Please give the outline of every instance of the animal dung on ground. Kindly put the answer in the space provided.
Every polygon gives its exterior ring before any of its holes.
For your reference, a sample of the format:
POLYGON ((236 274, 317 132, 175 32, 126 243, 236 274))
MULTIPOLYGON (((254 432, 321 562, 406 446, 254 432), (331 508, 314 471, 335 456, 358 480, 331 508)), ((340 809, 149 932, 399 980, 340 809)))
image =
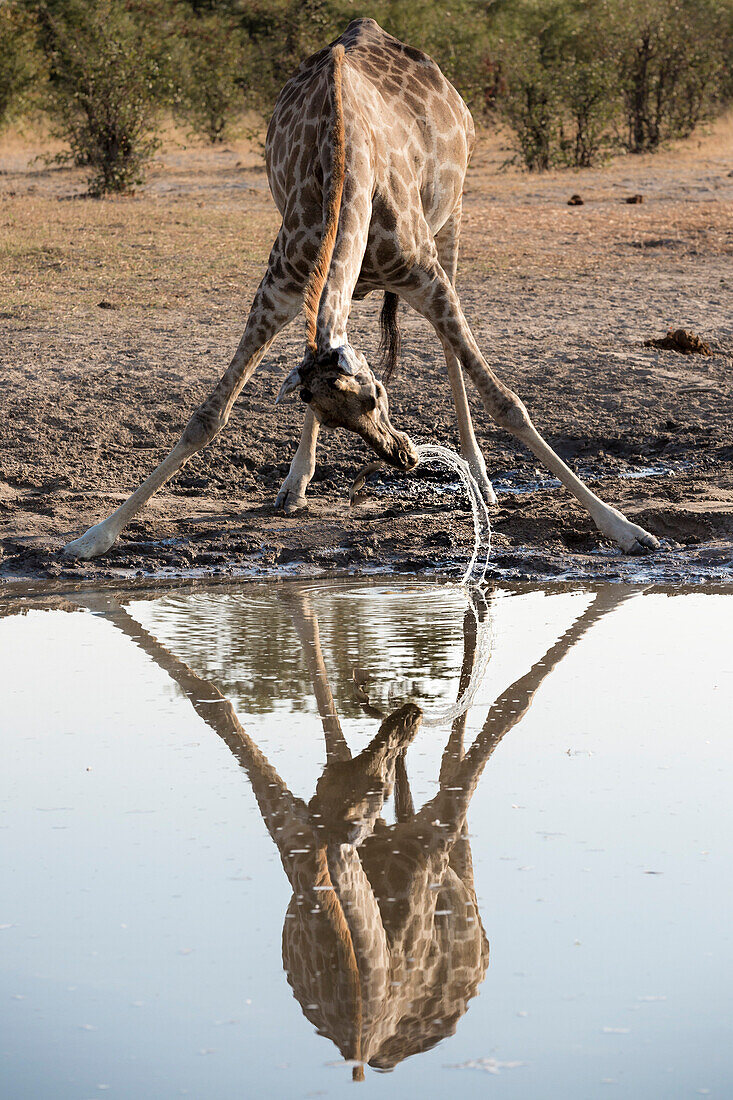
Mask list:
POLYGON ((579 194, 575 193, 570 198, 566 204, 572 206, 577 206, 584 205, 584 200, 579 194))
POLYGON ((640 194, 635 194, 625 198, 623 201, 627 204, 640 204, 644 202, 644 197, 640 194))
POLYGON ((666 337, 657 339, 644 340, 644 346, 665 350, 672 350, 684 354, 700 354, 708 356, 713 354, 708 344, 695 334, 687 330, 681 329, 669 329, 666 337))

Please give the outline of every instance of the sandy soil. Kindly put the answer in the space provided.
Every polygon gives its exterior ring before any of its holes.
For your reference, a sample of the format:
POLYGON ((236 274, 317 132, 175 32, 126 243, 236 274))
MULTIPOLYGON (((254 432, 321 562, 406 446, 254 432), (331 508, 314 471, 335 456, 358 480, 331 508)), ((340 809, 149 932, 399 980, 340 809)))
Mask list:
MULTIPOLYGON (((0 353, 2 360, 0 443, 0 576, 8 581, 32 578, 95 579, 124 577, 394 569, 451 574, 466 560, 472 535, 468 505, 442 474, 382 478, 361 506, 348 509, 347 486, 368 455, 362 442, 343 433, 322 436, 309 512, 288 519, 270 506, 295 450, 303 408, 272 406, 282 375, 303 354, 302 320, 283 333, 243 395, 226 431, 158 494, 112 550, 97 562, 68 565, 58 555, 63 544, 113 509, 157 463, 226 365, 236 345, 278 221, 258 155, 242 142, 213 151, 171 132, 147 185, 134 197, 101 201, 84 198, 84 180, 78 171, 45 168, 33 158, 49 148, 37 138, 10 134, 0 144, 0 353)), ((733 118, 654 157, 619 158, 602 169, 533 176, 500 168, 508 153, 500 136, 482 137, 467 184, 459 286, 467 316, 490 364, 525 400, 540 432, 604 497, 663 539, 663 551, 643 559, 626 559, 601 539, 587 516, 520 446, 494 428, 475 401, 475 425, 501 500, 493 515, 493 568, 500 577, 733 578, 733 263, 733 118), (695 330, 713 349, 712 357, 684 356, 643 346, 672 326, 695 330), (573 192, 583 196, 584 206, 566 205, 573 192), (643 204, 623 202, 641 193, 643 204)), ((458 444, 440 345, 422 319, 403 309, 404 360, 391 386, 392 419, 416 439, 458 444)), ((354 306, 350 337, 368 355, 376 350, 378 301, 354 306)))

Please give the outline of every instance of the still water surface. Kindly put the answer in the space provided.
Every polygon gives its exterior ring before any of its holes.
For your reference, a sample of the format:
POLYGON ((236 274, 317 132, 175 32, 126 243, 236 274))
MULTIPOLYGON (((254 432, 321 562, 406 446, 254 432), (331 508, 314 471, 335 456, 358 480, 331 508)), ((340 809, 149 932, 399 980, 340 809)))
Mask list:
POLYGON ((0 619, 2 674, 0 1073, 7 1098, 194 1098, 343 1096, 351 1088, 373 1097, 727 1097, 733 1094, 731 1026, 733 801, 731 596, 706 591, 557 588, 496 589, 472 610, 462 589, 440 585, 353 583, 308 585, 276 583, 159 594, 85 594, 0 619), (443 724, 420 725, 420 710, 434 723, 466 690, 472 667, 484 673, 467 713, 443 724))

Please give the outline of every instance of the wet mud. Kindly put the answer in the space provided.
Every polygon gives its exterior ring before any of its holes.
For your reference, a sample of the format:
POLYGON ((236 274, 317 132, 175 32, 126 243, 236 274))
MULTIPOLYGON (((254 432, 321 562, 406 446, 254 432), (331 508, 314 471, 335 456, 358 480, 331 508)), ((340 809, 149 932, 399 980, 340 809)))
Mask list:
MULTIPOLYGON (((245 510, 215 502, 196 503, 188 517, 167 521, 142 519, 103 557, 90 562, 66 562, 55 548, 23 546, 6 556, 0 568, 8 595, 15 581, 42 580, 71 582, 190 578, 285 577, 396 573, 458 579, 464 574, 475 542, 471 507, 461 485, 448 471, 426 470, 410 479, 384 471, 370 476, 357 505, 350 507, 344 478, 322 486, 305 511, 286 518, 266 500, 245 510)), ((492 528, 487 580, 595 580, 636 582, 733 582, 733 489, 717 490, 715 501, 705 498, 704 478, 680 468, 658 464, 650 468, 630 468, 616 479, 587 477, 596 491, 624 507, 630 517, 661 538, 661 551, 638 557, 626 556, 600 537, 581 509, 551 479, 524 477, 517 471, 508 471, 494 480, 499 504, 490 511, 492 528)))

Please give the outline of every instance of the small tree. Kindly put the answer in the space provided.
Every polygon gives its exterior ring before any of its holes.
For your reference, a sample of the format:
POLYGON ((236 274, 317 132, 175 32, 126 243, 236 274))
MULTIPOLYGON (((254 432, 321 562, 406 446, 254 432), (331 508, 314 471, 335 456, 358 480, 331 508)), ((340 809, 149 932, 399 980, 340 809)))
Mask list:
POLYGON ((731 0, 658 0, 650 6, 645 5, 628 25, 620 58, 620 70, 626 126, 626 144, 630 152, 638 153, 655 150, 665 139, 688 136, 697 124, 710 113, 731 69, 730 40, 726 41, 726 29, 731 23, 731 0))
POLYGON ((22 113, 29 105, 30 96, 40 81, 42 69, 42 60, 36 48, 34 20, 18 3, 9 1, 0 4, 0 127, 5 126, 14 116, 22 113))
POLYGON ((218 13, 206 13, 186 20, 180 31, 183 42, 179 103, 180 109, 195 131, 204 135, 213 144, 222 142, 233 119, 244 103, 253 53, 238 24, 218 13))
POLYGON ((589 167, 596 163, 602 153, 612 142, 612 124, 619 108, 618 80, 618 53, 614 14, 604 0, 577 0, 567 5, 567 15, 560 32, 559 67, 557 74, 560 96, 565 115, 560 145, 562 162, 575 167, 589 167))
POLYGON ((556 165, 591 166, 610 142, 610 124, 618 107, 616 50, 612 18, 604 0, 519 0, 518 4, 509 5, 496 21, 499 38, 485 67, 493 82, 485 87, 486 101, 503 117, 513 131, 521 159, 529 170, 543 170, 556 165), (502 80, 497 84, 495 75, 498 71, 502 80))
POLYGON ((502 105, 502 113, 513 131, 525 166, 531 171, 548 170, 557 160, 556 146, 561 130, 561 115, 556 87, 530 50, 510 78, 507 96, 502 105))
POLYGON ((562 3, 536 4, 529 0, 521 0, 515 5, 510 5, 498 19, 494 66, 500 64, 505 83, 503 94, 496 99, 497 110, 513 132, 521 160, 530 171, 547 170, 560 160, 560 145, 563 135, 563 113, 561 78, 563 55, 562 47, 564 12, 562 3))
POLYGON ((143 181, 146 167, 159 144, 152 132, 161 67, 142 19, 136 18, 135 9, 115 0, 70 0, 66 3, 41 4, 38 10, 43 43, 47 52, 50 72, 49 108, 55 132, 70 144, 70 153, 59 159, 69 159, 90 169, 89 193, 98 196, 113 192, 124 193, 143 181))

